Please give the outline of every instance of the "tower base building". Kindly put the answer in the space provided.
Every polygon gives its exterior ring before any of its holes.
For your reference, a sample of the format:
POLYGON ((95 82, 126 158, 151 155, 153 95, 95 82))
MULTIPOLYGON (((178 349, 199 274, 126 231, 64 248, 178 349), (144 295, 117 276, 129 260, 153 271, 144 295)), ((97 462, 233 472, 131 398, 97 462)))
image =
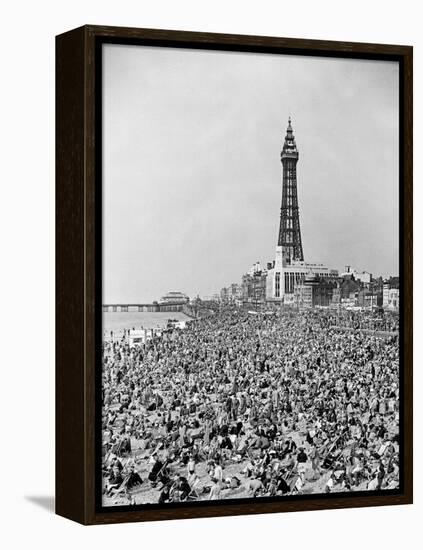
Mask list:
POLYGON ((302 261, 294 261, 287 265, 283 265, 281 258, 281 254, 280 247, 277 247, 275 260, 269 267, 267 272, 266 297, 266 302, 282 303, 286 305, 296 305, 295 294, 296 286, 302 285, 307 278, 315 277, 331 280, 338 278, 338 271, 330 268, 320 263, 313 263, 302 261))

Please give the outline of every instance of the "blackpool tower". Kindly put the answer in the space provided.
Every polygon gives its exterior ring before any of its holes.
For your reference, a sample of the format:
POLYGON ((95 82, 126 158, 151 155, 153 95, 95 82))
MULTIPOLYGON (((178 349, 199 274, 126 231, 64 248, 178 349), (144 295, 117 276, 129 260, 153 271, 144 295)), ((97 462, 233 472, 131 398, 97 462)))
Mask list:
POLYGON ((286 136, 281 153, 281 159, 283 170, 282 198, 278 244, 282 253, 282 262, 286 267, 296 261, 304 261, 300 226, 297 187, 297 175, 296 168, 299 156, 291 124, 291 118, 289 118, 286 136))
POLYGON ((314 276, 319 278, 338 277, 338 272, 320 263, 310 263, 304 261, 299 215, 297 184, 297 166, 299 155, 296 145, 290 117, 281 153, 281 160, 283 172, 282 181, 282 198, 278 239, 274 261, 268 263, 266 287, 266 299, 270 302, 279 302, 286 306, 298 305, 302 299, 298 298, 302 292, 301 288, 307 277, 314 276))

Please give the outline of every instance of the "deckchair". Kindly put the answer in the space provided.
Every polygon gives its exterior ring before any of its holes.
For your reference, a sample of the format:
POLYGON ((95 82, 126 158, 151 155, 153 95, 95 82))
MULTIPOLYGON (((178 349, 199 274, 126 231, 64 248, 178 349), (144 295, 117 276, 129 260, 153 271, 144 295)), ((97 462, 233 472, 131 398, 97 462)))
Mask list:
POLYGON ((187 501, 194 501, 199 500, 200 496, 198 492, 197 493, 197 489, 200 483, 200 479, 198 477, 194 482, 189 493, 186 498, 187 501))

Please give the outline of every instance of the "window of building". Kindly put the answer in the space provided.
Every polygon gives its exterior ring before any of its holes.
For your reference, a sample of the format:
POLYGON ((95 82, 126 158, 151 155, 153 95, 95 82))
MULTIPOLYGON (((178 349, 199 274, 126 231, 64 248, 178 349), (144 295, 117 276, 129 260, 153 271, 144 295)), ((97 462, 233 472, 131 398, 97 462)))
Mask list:
POLYGON ((276 298, 280 297, 280 273, 278 272, 276 272, 275 277, 275 296, 276 298))
POLYGON ((290 280, 289 287, 289 293, 292 293, 294 288, 294 273, 290 273, 289 282, 290 280))

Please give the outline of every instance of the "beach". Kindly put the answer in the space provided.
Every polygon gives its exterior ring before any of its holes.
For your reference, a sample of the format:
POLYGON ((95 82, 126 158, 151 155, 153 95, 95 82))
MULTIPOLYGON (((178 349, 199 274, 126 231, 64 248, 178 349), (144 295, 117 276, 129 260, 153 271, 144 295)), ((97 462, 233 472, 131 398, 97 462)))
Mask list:
POLYGON ((151 339, 141 346, 132 346, 126 339, 104 342, 102 379, 103 397, 103 506, 279 496, 367 491, 398 488, 399 479, 399 360, 398 335, 392 323, 390 336, 378 336, 363 328, 373 323, 374 313, 351 312, 343 319, 351 330, 339 330, 337 315, 327 310, 280 311, 270 315, 262 315, 229 306, 218 313, 189 324, 186 329, 170 331, 165 338, 151 339))

